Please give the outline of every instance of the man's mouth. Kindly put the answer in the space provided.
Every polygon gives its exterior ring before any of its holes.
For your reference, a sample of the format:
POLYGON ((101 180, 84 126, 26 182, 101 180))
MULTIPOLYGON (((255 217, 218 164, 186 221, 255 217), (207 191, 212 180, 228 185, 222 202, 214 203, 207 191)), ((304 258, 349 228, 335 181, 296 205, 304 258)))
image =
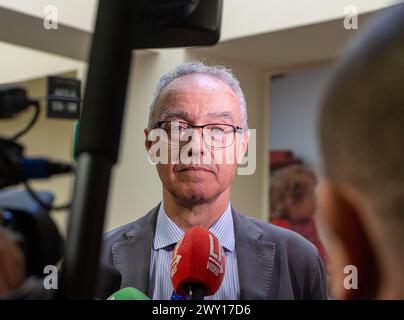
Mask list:
POLYGON ((193 171, 201 171, 212 172, 214 171, 206 166, 198 165, 188 165, 186 166, 181 166, 178 171, 178 172, 193 171))

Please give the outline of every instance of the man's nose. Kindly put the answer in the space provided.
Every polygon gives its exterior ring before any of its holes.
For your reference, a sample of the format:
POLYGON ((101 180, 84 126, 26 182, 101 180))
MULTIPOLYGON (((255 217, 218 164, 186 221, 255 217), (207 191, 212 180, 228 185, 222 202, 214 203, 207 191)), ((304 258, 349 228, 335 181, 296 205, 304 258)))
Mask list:
POLYGON ((205 145, 203 139, 203 137, 202 128, 196 128, 192 129, 192 134, 190 144, 190 149, 188 152, 188 156, 190 157, 200 155, 204 155, 205 150, 204 152, 205 145))

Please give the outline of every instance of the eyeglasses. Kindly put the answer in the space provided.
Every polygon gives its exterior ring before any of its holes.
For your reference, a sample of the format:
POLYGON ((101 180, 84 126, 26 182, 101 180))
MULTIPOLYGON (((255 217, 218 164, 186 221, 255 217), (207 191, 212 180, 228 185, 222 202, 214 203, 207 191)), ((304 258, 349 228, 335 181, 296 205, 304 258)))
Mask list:
POLYGON ((168 139, 168 143, 171 145, 180 146, 185 145, 191 141, 194 129, 202 129, 202 138, 207 147, 212 148, 225 148, 229 147, 234 143, 236 131, 244 130, 241 127, 228 124, 223 124, 217 123, 202 125, 193 125, 189 123, 181 121, 158 121, 154 129, 158 128, 162 129, 167 133, 168 139))

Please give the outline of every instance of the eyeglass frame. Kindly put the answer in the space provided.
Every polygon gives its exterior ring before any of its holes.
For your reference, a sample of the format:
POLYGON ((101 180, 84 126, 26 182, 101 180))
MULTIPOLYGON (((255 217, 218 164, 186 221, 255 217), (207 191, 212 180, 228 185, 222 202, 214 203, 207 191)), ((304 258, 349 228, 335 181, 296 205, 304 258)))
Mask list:
MULTIPOLYGON (((161 126, 163 123, 180 122, 178 123, 188 124, 186 125, 190 127, 185 130, 190 129, 202 129, 201 131, 202 139, 207 147, 213 149, 224 149, 232 146, 235 140, 235 134, 236 134, 238 130, 244 130, 244 128, 230 124, 222 123, 211 123, 203 125, 194 125, 188 122, 179 120, 161 120, 163 121, 158 121, 153 127, 152 129, 156 129, 158 128, 164 130, 161 126), (234 138, 231 144, 227 146, 223 147, 214 147, 210 145, 207 144, 204 138, 203 132, 205 127, 210 126, 212 125, 223 125, 228 126, 233 128, 233 134, 234 138)), ((178 146, 181 146, 181 144, 178 144, 178 146)), ((186 145, 187 143, 182 144, 186 145)))

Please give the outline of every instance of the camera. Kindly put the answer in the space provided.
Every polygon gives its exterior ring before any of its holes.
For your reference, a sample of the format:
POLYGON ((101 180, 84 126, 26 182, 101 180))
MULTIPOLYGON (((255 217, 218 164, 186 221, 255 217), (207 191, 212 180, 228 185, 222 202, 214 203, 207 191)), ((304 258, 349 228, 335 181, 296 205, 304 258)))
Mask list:
POLYGON ((0 119, 11 118, 30 107, 35 107, 34 116, 25 128, 10 137, 0 137, 0 227, 7 229, 12 238, 21 248, 24 254, 26 263, 26 277, 34 276, 42 277, 46 265, 56 265, 62 259, 64 242, 56 226, 49 215, 54 208, 52 204, 55 196, 50 192, 38 192, 32 189, 28 183, 30 179, 46 179, 55 174, 64 174, 72 171, 72 165, 63 163, 54 162, 46 158, 24 157, 24 147, 16 141, 32 128, 38 118, 40 110, 38 100, 28 99, 25 89, 16 87, 0 87, 0 119), (11 187, 19 184, 24 184, 26 189, 11 187))

